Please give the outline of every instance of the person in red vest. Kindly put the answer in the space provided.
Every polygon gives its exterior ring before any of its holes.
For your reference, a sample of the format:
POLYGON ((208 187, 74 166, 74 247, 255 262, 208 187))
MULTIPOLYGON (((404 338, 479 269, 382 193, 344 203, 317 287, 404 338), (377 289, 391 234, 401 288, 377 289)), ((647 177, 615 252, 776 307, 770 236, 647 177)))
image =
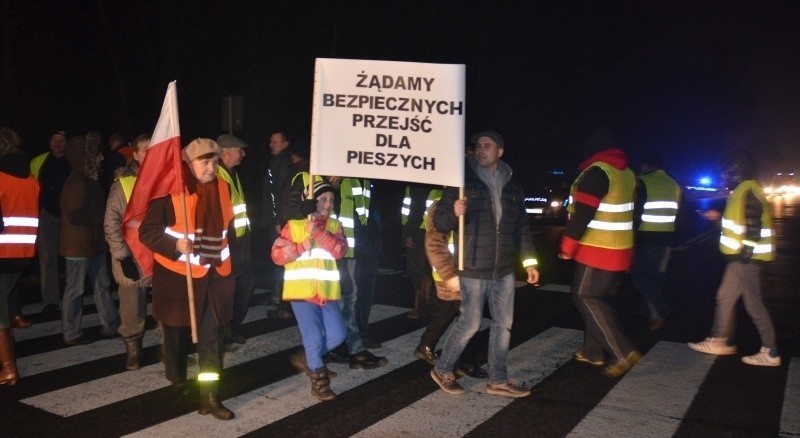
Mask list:
POLYGON ((8 308, 8 296, 15 286, 20 274, 34 256, 38 222, 39 207, 38 203, 39 187, 37 180, 31 175, 23 153, 19 148, 20 139, 14 130, 0 126, 0 367, 0 385, 14 385, 19 378, 14 351, 15 343, 8 308))
POLYGON ((187 388, 186 356, 189 348, 190 318, 187 284, 186 259, 189 258, 197 327, 199 366, 198 382, 201 398, 198 413, 224 420, 234 419, 234 414, 217 399, 220 374, 223 364, 225 325, 232 320, 235 280, 232 271, 227 235, 233 232, 232 225, 234 214, 227 183, 215 176, 222 148, 212 139, 198 138, 182 149, 186 209, 184 215, 180 193, 152 200, 139 229, 140 241, 154 252, 152 302, 153 316, 163 327, 165 376, 176 388, 187 388))

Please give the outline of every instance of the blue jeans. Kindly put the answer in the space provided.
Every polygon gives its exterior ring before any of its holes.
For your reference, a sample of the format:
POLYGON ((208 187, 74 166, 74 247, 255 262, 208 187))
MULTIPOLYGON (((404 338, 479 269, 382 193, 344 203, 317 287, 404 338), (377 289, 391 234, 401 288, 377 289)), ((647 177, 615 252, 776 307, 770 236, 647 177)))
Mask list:
POLYGON ((106 261, 106 253, 89 258, 67 258, 65 264, 66 269, 65 288, 62 304, 62 336, 65 341, 70 341, 79 338, 82 334, 80 327, 83 311, 84 280, 88 274, 93 290, 93 296, 102 327, 102 335, 110 336, 117 332, 120 322, 119 315, 109 292, 109 279, 106 261))
POLYGON ((460 356, 470 339, 476 334, 480 327, 484 305, 488 301, 491 316, 490 333, 488 348, 488 367, 489 383, 494 384, 504 383, 508 380, 507 359, 510 340, 510 331, 513 321, 515 287, 514 274, 493 280, 476 279, 460 277, 461 297, 460 314, 451 332, 445 341, 440 358, 437 362, 435 368, 440 374, 451 374, 460 356))
POLYGON ((292 301, 291 306, 298 323, 306 356, 308 369, 314 372, 324 367, 323 356, 345 340, 345 325, 337 301, 328 301, 325 305, 321 306, 305 301, 292 301))
POLYGON ((664 316, 668 312, 669 307, 662 293, 664 279, 669 259, 670 247, 666 245, 638 244, 635 249, 631 272, 631 279, 643 298, 648 309, 650 319, 664 316))
POLYGON ((365 348, 356 317, 356 302, 358 294, 358 290, 355 280, 355 274, 356 260, 352 258, 341 258, 337 263, 340 276, 341 298, 339 305, 346 329, 346 341, 348 353, 352 355, 365 350, 365 348))

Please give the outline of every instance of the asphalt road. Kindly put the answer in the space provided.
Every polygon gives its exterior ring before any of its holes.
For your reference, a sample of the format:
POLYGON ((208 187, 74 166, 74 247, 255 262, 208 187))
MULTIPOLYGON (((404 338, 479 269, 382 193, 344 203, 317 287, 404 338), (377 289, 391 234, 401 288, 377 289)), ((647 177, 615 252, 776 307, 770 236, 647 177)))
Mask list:
MULTIPOLYGON (((637 312, 640 299, 627 281, 617 301, 627 332, 644 355, 642 362, 621 379, 608 379, 596 368, 572 360, 572 353, 580 347, 582 323, 570 300, 571 262, 557 260, 555 249, 564 227, 533 220, 542 273, 542 287, 521 286, 517 291, 509 361, 511 378, 534 388, 531 397, 514 400, 487 396, 483 380, 463 379, 468 394, 456 397, 443 394, 428 376, 429 366, 412 356, 424 323, 404 316, 412 301, 407 278, 397 270, 383 269, 379 277, 371 330, 384 347, 374 352, 389 357, 389 366, 370 371, 350 370, 344 365, 330 365, 339 375, 331 385, 341 396, 336 402, 320 403, 310 396, 306 377, 295 374, 287 359, 300 340, 294 321, 266 319, 266 294, 259 290, 243 330, 248 342, 226 356, 226 368, 222 376, 221 397, 237 416, 232 422, 221 422, 196 414, 196 394, 177 392, 169 387, 156 356, 158 340, 153 320, 147 322, 145 368, 125 372, 122 341, 107 338, 88 345, 67 347, 61 343, 59 322, 39 315, 40 303, 28 303, 23 310, 38 323, 28 329, 16 329, 18 364, 22 378, 15 387, 0 387, 0 428, 3 436, 338 436, 549 436, 800 436, 800 276, 800 201, 774 200, 778 258, 764 272, 764 295, 776 326, 783 363, 777 368, 757 368, 741 364, 740 357, 758 350, 758 338, 748 318, 741 311, 736 338, 739 354, 727 357, 713 357, 691 351, 684 343, 704 338, 710 329, 714 306, 714 296, 724 265, 717 249, 718 230, 693 211, 721 205, 721 200, 687 200, 668 271, 665 295, 674 310, 661 330, 651 332, 637 312)), ((91 335, 99 336, 97 316, 88 296, 83 324, 91 335)), ((488 329, 478 334, 484 350, 488 329)))

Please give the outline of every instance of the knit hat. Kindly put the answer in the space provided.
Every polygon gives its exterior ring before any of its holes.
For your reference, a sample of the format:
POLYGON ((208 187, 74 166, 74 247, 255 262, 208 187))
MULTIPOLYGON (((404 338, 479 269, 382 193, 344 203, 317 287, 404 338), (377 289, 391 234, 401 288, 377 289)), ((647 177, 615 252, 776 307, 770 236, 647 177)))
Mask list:
POLYGON ((219 155, 221 152, 220 146, 213 140, 205 138, 197 138, 182 149, 182 156, 183 160, 188 163, 198 157, 211 153, 219 155))
POLYGON ((240 139, 230 134, 223 134, 218 137, 217 140, 218 145, 222 148, 245 148, 249 146, 240 139))
POLYGON ((330 184, 326 182, 322 181, 318 181, 313 184, 314 195, 314 199, 317 199, 321 195, 326 192, 330 192, 336 195, 336 188, 330 184))
POLYGON ((504 149, 504 141, 502 136, 498 133, 494 131, 488 130, 489 131, 484 131, 474 134, 471 138, 471 144, 475 145, 480 137, 488 137, 492 139, 496 143, 500 149, 504 149))

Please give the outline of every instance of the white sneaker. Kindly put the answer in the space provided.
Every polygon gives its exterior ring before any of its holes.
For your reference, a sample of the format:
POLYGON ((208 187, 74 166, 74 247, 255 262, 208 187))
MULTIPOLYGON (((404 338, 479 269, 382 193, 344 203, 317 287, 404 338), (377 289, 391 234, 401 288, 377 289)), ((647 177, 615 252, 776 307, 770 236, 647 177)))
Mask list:
POLYGON ((762 347, 759 352, 753 355, 749 356, 745 356, 740 359, 746 364, 758 366, 781 366, 781 359, 779 355, 774 357, 769 353, 771 353, 771 349, 767 347, 762 347))
POLYGON ((692 349, 699 352, 715 355, 732 355, 736 353, 736 346, 727 345, 727 338, 713 338, 709 337, 702 341, 695 343, 688 343, 687 345, 692 349))

